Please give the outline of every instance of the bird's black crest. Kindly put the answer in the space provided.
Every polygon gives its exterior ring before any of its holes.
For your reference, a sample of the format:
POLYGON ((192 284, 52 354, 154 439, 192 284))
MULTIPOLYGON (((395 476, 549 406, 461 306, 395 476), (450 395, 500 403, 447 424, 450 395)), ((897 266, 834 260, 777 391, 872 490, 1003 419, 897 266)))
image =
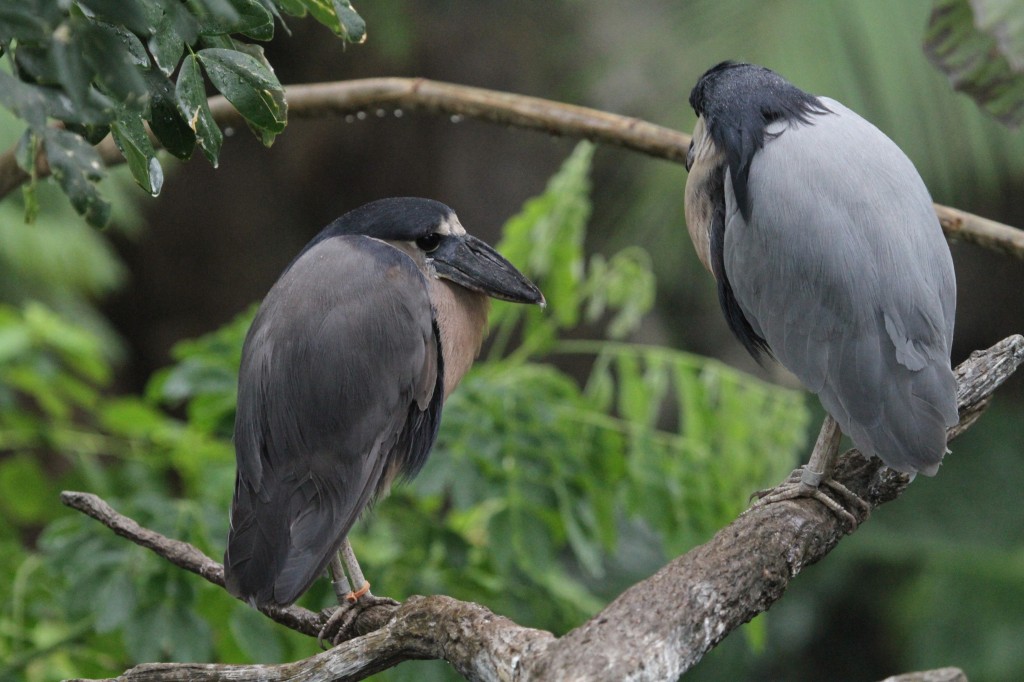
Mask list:
POLYGON ((295 260, 318 243, 335 236, 344 235, 363 235, 380 239, 392 240, 413 241, 434 231, 439 224, 453 216, 455 212, 445 204, 431 199, 411 197, 397 197, 381 199, 365 204, 346 213, 329 224, 306 245, 295 260))
POLYGON ((778 120, 810 124, 812 115, 829 113, 828 109, 818 98, 795 87, 778 74, 766 68, 750 64, 725 61, 709 69, 698 81, 690 93, 689 101, 696 114, 702 117, 716 147, 724 151, 730 168, 734 193, 744 218, 749 220, 751 208, 748 193, 748 180, 750 164, 755 153, 764 146, 767 125, 778 120))

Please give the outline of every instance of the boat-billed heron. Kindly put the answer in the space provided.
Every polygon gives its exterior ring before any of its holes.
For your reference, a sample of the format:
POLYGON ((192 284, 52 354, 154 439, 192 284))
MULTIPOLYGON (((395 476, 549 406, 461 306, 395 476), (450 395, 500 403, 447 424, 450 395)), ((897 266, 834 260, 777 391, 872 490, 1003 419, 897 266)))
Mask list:
POLYGON ((443 403, 472 364, 482 342, 491 298, 543 305, 544 299, 537 287, 491 247, 466 232, 453 210, 440 202, 417 198, 392 198, 369 203, 338 218, 311 240, 280 276, 263 301, 244 342, 239 376, 235 436, 237 472, 225 564, 225 584, 231 593, 255 605, 291 605, 331 565, 340 602, 373 599, 346 538, 361 512, 399 476, 413 477, 423 465, 437 435, 443 403), (351 583, 343 576, 339 550, 351 583))
POLYGON ((815 497, 855 525, 854 517, 818 489, 823 481, 856 504, 858 500, 831 479, 841 428, 864 454, 878 456, 887 466, 907 474, 935 475, 947 447, 946 428, 957 423, 956 384, 950 365, 956 294, 952 260, 927 189, 911 161, 884 133, 837 101, 805 93, 771 70, 750 64, 724 62, 708 70, 691 90, 690 103, 698 117, 687 158, 686 221, 699 258, 717 280, 720 303, 732 331, 755 358, 770 353, 817 395, 829 415, 809 463, 785 485, 762 498, 764 503, 801 496, 815 497))

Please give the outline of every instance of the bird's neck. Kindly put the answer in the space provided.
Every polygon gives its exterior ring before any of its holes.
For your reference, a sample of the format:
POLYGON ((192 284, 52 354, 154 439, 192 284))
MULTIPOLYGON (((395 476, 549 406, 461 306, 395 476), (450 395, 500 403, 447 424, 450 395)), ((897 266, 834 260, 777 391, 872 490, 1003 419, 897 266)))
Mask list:
POLYGON ((441 346, 444 365, 444 382, 445 400, 449 396, 472 365, 479 352, 486 329, 490 300, 486 295, 470 290, 442 279, 431 279, 429 284, 441 338, 441 346))
POLYGON ((722 167, 725 162, 724 154, 717 151, 705 126, 704 119, 700 116, 694 129, 691 153, 691 163, 685 189, 685 214, 688 231, 698 256, 707 270, 713 273, 710 249, 710 230, 714 212, 718 203, 724 201, 722 167))

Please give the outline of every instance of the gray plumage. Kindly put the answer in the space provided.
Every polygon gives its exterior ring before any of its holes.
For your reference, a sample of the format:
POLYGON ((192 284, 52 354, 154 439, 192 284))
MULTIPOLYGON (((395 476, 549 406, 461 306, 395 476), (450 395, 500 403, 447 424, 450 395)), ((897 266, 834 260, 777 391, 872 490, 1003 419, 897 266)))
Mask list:
MULTIPOLYGON (((694 164, 711 161, 721 172, 721 190, 702 211, 692 210, 688 202, 701 198, 698 189, 687 187, 688 216, 713 215, 718 202, 722 276, 727 288, 754 339, 761 339, 774 356, 806 385, 864 453, 878 456, 890 467, 908 473, 935 474, 946 449, 946 427, 957 423, 956 384, 950 366, 956 295, 952 261, 928 193, 912 163, 893 142, 871 124, 833 99, 812 97, 781 81, 812 103, 802 116, 788 116, 770 105, 757 107, 757 93, 740 96, 747 70, 763 83, 767 70, 747 65, 719 66, 718 77, 730 82, 731 103, 717 105, 716 120, 702 122, 707 128, 749 121, 751 104, 763 127, 763 141, 747 152, 746 211, 736 196, 728 155, 712 144, 694 164), (728 106, 746 107, 744 116, 732 116, 728 106)), ((714 217, 701 228, 712 231, 705 263, 715 260, 714 217)), ((705 93, 715 97, 713 84, 705 93)))
POLYGON ((465 232, 454 213, 445 205, 424 199, 388 199, 351 211, 319 234, 290 265, 265 298, 244 342, 235 428, 237 474, 224 576, 229 592, 252 603, 286 605, 295 601, 326 569, 361 512, 400 475, 412 477, 421 468, 437 435, 443 401, 475 358, 485 326, 488 295, 516 301, 542 303, 540 292, 497 252, 465 232))
POLYGON ((385 470, 420 465, 425 453, 408 448, 409 443, 431 443, 439 418, 438 359, 426 283, 410 258, 391 246, 365 236, 341 236, 321 242, 302 256, 286 273, 265 300, 246 340, 235 433, 239 469, 232 518, 233 535, 225 563, 232 566, 236 593, 251 594, 257 603, 292 604, 326 567, 359 514, 385 482, 385 470), (374 387, 373 399, 368 401, 366 387, 374 387))

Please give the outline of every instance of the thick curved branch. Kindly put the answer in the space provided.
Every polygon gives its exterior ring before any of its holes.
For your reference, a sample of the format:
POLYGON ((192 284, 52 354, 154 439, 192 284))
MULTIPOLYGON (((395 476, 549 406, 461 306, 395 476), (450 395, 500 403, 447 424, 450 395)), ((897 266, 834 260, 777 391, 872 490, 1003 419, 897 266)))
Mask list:
MULTIPOLYGON (((621 147, 678 163, 684 162, 690 139, 689 135, 638 119, 540 98, 416 78, 373 78, 347 81, 291 86, 285 89, 291 117, 320 118, 325 116, 353 114, 372 108, 396 108, 472 118, 491 123, 541 131, 555 135, 585 139, 621 147)), ((947 237, 972 243, 1024 259, 1024 231, 953 208, 936 204, 935 209, 947 237)), ((12 149, 0 155, 0 200, 29 179, 28 175, 18 167, 12 149)), ((211 112, 220 125, 244 126, 244 119, 222 96, 210 97, 211 112)), ((124 161, 109 136, 97 148, 104 162, 110 165, 124 161)), ((36 168, 40 178, 50 174, 44 157, 40 157, 36 168)))
MULTIPOLYGON (((478 605, 442 596, 409 598, 402 606, 372 608, 359 615, 355 628, 364 635, 304 661, 274 666, 235 666, 188 664, 149 664, 133 668, 117 679, 125 682, 183 680, 201 681, 251 679, 303 681, 358 680, 407 659, 442 658, 469 680, 671 680, 686 672, 734 629, 771 607, 803 568, 824 558, 848 532, 839 518, 812 500, 795 500, 750 509, 705 544, 672 561, 653 576, 628 589, 591 620, 557 640, 546 631, 525 628, 478 605)), ((956 369, 960 423, 948 431, 951 439, 968 429, 987 407, 995 390, 1024 362, 1024 336, 1011 336, 985 351, 976 352, 956 369)), ((223 585, 222 568, 191 545, 164 537, 117 513, 95 495, 65 492, 61 501, 98 519, 117 533, 218 585, 223 585)), ((908 478, 853 450, 841 457, 835 477, 874 507, 899 497, 908 485, 908 478)), ((276 620, 307 634, 316 634, 321 616, 292 606, 293 621, 276 620)))
MULTIPOLYGON (((525 679, 587 680, 592 679, 641 680, 673 680, 688 670, 733 630, 763 612, 782 596, 789 583, 804 567, 823 559, 847 533, 844 522, 818 502, 805 498, 752 508, 706 543, 669 563, 652 577, 629 588, 592 620, 550 644, 540 656, 523 661, 525 679)), ((948 431, 953 439, 972 425, 988 405, 994 392, 1024 361, 1024 337, 1015 334, 985 351, 976 352, 956 369, 960 423, 948 431)), ((879 460, 851 450, 841 458, 834 476, 874 508, 901 495, 909 483, 908 477, 885 467, 879 460)), ((860 522, 869 514, 860 511, 860 522)))

